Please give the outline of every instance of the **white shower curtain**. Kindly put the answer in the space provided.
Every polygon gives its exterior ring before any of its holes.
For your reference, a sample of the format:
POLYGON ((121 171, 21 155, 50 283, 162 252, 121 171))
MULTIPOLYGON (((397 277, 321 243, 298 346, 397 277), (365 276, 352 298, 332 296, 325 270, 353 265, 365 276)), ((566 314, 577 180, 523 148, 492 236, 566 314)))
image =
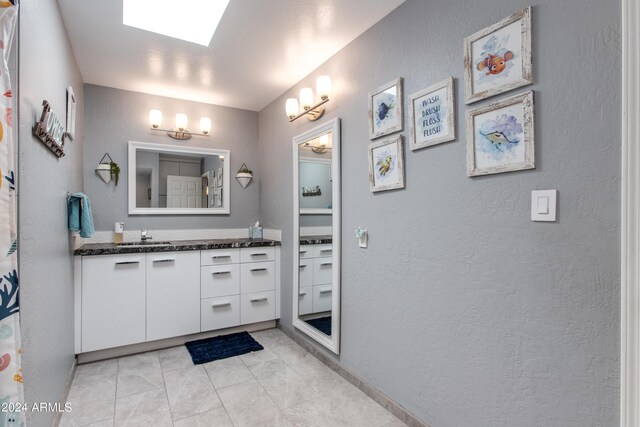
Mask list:
POLYGON ((14 137, 12 127, 13 118, 11 81, 9 73, 8 60, 18 14, 18 6, 9 1, 0 1, 0 50, 2 54, 2 63, 0 67, 0 426, 22 426, 26 424, 24 415, 21 361, 21 350, 19 308, 19 286, 17 268, 16 186, 14 137))

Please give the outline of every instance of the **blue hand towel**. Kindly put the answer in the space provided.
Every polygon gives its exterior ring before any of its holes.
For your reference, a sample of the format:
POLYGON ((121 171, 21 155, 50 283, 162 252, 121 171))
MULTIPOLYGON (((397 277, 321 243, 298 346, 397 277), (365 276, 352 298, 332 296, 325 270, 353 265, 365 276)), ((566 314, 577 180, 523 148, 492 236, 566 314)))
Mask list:
POLYGON ((89 199, 84 193, 79 192, 77 193, 73 193, 68 196, 68 226, 71 231, 79 231, 82 238, 92 237, 95 231, 89 199))

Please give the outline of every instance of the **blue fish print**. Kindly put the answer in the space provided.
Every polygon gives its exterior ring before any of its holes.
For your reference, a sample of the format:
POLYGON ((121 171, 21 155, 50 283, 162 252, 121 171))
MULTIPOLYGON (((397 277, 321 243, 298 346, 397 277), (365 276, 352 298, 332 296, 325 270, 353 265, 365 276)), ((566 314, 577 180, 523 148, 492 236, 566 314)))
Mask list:
POLYGON ((507 138, 503 132, 495 131, 485 134, 481 132, 479 133, 483 136, 493 144, 495 148, 502 152, 502 150, 499 145, 504 144, 514 144, 520 142, 517 140, 512 141, 507 138))
POLYGON ((387 104, 383 102, 379 105, 378 110, 378 116, 379 120, 383 120, 387 117, 389 112, 392 107, 393 109, 393 103, 390 103, 390 105, 387 105, 387 104))
POLYGON ((4 177, 9 184, 10 188, 10 190, 15 190, 15 178, 14 171, 11 171, 10 176, 6 176, 4 177))

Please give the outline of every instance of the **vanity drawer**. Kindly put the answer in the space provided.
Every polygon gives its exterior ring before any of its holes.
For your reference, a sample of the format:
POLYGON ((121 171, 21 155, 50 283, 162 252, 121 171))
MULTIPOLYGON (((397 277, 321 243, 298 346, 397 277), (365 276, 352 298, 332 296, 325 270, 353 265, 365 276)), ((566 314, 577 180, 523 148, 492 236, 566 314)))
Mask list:
POLYGON ((255 263, 241 264, 241 293, 250 293, 275 290, 275 262, 261 262, 259 263, 255 263))
POLYGON ((314 245, 314 256, 315 258, 322 257, 331 257, 332 255, 332 244, 324 244, 320 245, 314 245))
POLYGON ((299 304, 298 308, 299 312, 299 315, 303 315, 312 313, 313 306, 312 301, 313 301, 312 286, 301 286, 299 292, 299 304))
POLYGON ((328 284, 332 283, 332 258, 314 258, 313 284, 315 285, 328 284))
POLYGON ((299 286, 312 286, 313 282, 314 260, 312 259, 302 259, 299 263, 299 286))
POLYGON ((210 298, 201 300, 201 331, 205 331, 226 328, 236 326, 240 324, 240 296, 237 295, 218 298, 210 298))
POLYGON ((231 295, 236 295, 240 293, 240 264, 229 264, 227 265, 211 266, 201 267, 201 298, 210 298, 231 295))
POLYGON ((241 295, 241 315, 240 319, 242 324, 247 324, 265 321, 275 319, 275 310, 276 302, 275 291, 268 292, 261 292, 241 295))
POLYGON ((243 263, 254 262, 275 261, 275 247, 256 247, 254 248, 241 248, 241 262, 243 263))
POLYGON ((240 248, 231 248, 227 249, 201 250, 201 265, 203 266, 212 265, 225 264, 240 263, 240 248))
POLYGON ((301 245, 299 249, 299 258, 302 259, 313 258, 314 256, 314 245, 301 245))
POLYGON ((332 285, 322 285, 320 286, 313 286, 313 301, 312 305, 314 313, 322 312, 331 310, 332 302, 332 285))

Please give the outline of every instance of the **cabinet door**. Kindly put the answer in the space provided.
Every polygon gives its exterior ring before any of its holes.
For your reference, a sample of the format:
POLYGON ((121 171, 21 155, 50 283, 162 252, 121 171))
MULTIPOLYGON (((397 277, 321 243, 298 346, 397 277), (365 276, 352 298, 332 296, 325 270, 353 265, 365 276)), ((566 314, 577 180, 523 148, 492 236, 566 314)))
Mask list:
POLYGON ((82 310, 81 319, 82 352, 86 352, 144 342, 145 338, 145 254, 131 254, 133 255, 93 256, 82 256, 82 310))
POLYGON ((321 285, 319 286, 313 286, 313 313, 323 312, 331 310, 332 302, 332 285, 321 285))
POLYGON ((236 326, 240 324, 240 295, 233 295, 219 298, 209 298, 201 300, 201 331, 206 331, 231 327, 236 326))
POLYGON ((314 261, 313 284, 314 285, 328 284, 332 283, 332 258, 315 258, 314 261))
POLYGON ((200 332, 200 253, 197 251, 182 252, 150 253, 146 255, 147 283, 147 341, 155 340, 200 332))
POLYGON ((274 291, 249 294, 243 294, 240 296, 241 300, 241 325, 260 322, 275 319, 275 291, 274 291))
POLYGON ((304 315, 312 313, 313 309, 312 300, 313 296, 312 295, 312 286, 301 286, 299 292, 299 304, 298 309, 299 311, 299 315, 304 315))
POLYGON ((275 262, 262 262, 260 263, 251 263, 241 264, 241 287, 241 293, 250 293, 275 290, 275 262))
POLYGON ((236 295, 240 293, 240 268, 239 264, 230 264, 226 265, 206 266, 201 268, 201 299, 232 295, 236 295))

